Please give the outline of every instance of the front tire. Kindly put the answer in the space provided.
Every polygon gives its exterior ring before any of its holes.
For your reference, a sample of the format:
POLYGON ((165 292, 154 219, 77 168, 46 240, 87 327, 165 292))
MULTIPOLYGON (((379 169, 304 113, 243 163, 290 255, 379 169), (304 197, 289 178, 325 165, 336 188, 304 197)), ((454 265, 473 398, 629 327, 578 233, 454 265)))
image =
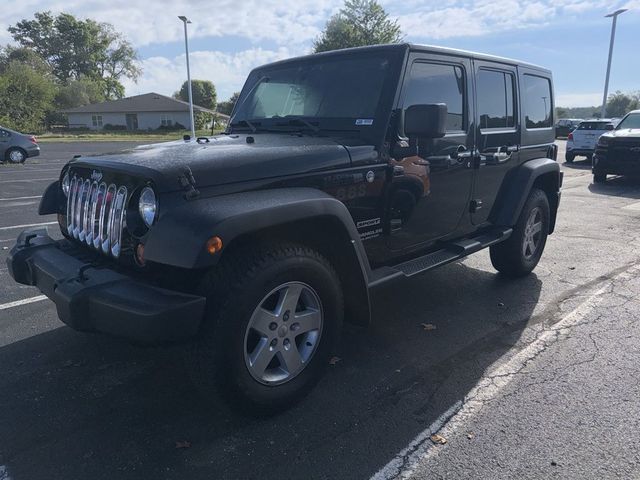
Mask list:
POLYGON ((565 155, 565 159, 567 163, 571 163, 574 161, 575 157, 576 156, 572 153, 568 152, 565 155))
POLYGON ((595 171, 593 175, 593 182, 596 183, 600 184, 605 183, 607 178, 607 174, 605 172, 595 171))
POLYGON ((285 409, 302 399, 320 379, 332 354, 341 330, 343 315, 343 298, 339 279, 331 264, 315 250, 299 245, 288 245, 256 250, 249 249, 233 252, 203 282, 203 294, 207 295, 207 313, 199 339, 189 350, 187 367, 195 384, 206 397, 220 394, 226 398, 232 407, 239 408, 243 413, 261 415, 275 413, 285 409))
POLYGON ((528 274, 537 266, 544 249, 549 231, 550 215, 549 202, 546 194, 542 190, 533 188, 530 193, 510 238, 505 241, 490 247, 491 262, 496 270, 510 277, 520 277, 528 274))
POLYGON ((26 153, 22 149, 13 147, 6 151, 6 160, 11 163, 15 164, 19 164, 24 163, 27 157, 26 153))

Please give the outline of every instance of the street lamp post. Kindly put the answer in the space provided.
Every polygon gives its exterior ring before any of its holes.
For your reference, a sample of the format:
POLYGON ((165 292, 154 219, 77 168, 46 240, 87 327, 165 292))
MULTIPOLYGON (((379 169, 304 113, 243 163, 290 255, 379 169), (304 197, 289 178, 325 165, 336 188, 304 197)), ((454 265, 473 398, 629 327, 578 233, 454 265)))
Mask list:
POLYGON ((604 93, 601 112, 601 118, 606 118, 606 108, 608 93, 609 82, 612 59, 613 48, 615 39, 615 35, 617 19, 618 15, 619 15, 627 11, 627 9, 620 9, 616 11, 605 16, 605 18, 613 18, 612 25, 608 58, 608 61, 606 73, 604 93))
POLYGON ((181 16, 177 17, 183 22, 184 27, 185 47, 186 55, 187 77, 188 86, 189 108, 190 115, 191 135, 191 141, 196 139, 195 132, 194 115, 193 106, 192 89, 190 73, 189 54, 188 41, 187 28, 187 24, 190 24, 192 22, 185 16, 181 16))

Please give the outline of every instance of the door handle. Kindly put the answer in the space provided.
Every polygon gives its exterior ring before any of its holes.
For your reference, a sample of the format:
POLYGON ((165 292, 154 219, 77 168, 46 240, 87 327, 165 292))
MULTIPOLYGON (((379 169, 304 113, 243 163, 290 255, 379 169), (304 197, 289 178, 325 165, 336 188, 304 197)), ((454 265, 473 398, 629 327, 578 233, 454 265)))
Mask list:
POLYGON ((492 155, 494 160, 498 163, 502 163, 508 161, 511 157, 513 153, 519 151, 519 146, 514 145, 512 146, 506 146, 498 147, 497 151, 492 155))

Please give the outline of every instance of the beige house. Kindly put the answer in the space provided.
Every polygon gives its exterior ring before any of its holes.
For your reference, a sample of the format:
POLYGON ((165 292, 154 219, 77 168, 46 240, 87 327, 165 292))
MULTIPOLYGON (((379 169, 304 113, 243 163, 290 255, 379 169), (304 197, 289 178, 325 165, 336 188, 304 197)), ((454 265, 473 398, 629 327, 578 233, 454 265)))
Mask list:
MULTIPOLYGON (((62 111, 68 116, 68 123, 70 128, 88 128, 94 130, 102 130, 106 125, 124 127, 128 130, 155 130, 162 126, 169 127, 179 124, 185 128, 190 129, 189 103, 156 93, 150 93, 133 96, 111 101, 88 105, 62 111)), ((206 108, 194 105, 194 112, 204 112, 213 115, 219 120, 226 121, 230 117, 206 108)))

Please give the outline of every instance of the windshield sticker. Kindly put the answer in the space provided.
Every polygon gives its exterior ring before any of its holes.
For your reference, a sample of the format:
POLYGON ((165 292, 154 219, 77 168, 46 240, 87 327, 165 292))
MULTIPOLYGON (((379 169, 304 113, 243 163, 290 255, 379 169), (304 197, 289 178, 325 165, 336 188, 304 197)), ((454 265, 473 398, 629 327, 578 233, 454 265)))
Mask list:
POLYGON ((373 119, 356 119, 355 124, 355 125, 360 126, 369 126, 373 125, 373 119))

